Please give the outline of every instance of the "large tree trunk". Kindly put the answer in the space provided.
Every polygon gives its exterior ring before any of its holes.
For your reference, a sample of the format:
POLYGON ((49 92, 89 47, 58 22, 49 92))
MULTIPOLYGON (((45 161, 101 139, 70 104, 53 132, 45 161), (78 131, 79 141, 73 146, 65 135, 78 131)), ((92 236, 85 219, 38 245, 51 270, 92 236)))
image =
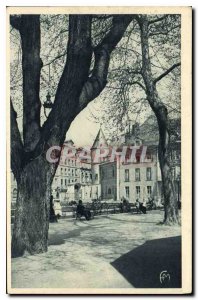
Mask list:
POLYGON ((46 162, 45 158, 39 157, 26 166, 21 173, 20 179, 18 183, 18 192, 15 217, 14 228, 12 238, 12 257, 20 256, 27 252, 31 254, 43 252, 47 251, 48 232, 49 222, 50 194, 50 188, 54 170, 54 166, 46 162))
POLYGON ((158 153, 159 159, 162 178, 162 183, 164 199, 164 211, 165 209, 164 218, 164 224, 170 225, 172 224, 176 224, 180 222, 178 213, 178 209, 177 196, 176 196, 174 184, 172 178, 171 166, 170 157, 170 149, 169 134, 168 129, 169 125, 168 124, 169 122, 167 118, 167 113, 165 109, 161 109, 161 113, 158 115, 158 123, 160 136, 159 140, 158 153), (160 114, 164 115, 159 118, 160 114))
POLYGON ((172 177, 170 162, 169 152, 170 148, 169 125, 169 121, 167 109, 165 105, 161 101, 158 94, 156 87, 156 81, 153 77, 151 66, 149 51, 149 25, 148 20, 146 15, 142 15, 138 20, 140 26, 141 34, 142 56, 142 76, 146 87, 145 91, 147 96, 147 99, 152 109, 156 116, 158 122, 159 134, 159 144, 158 149, 160 166, 162 178, 162 183, 164 198, 164 207, 165 211, 164 218, 164 223, 169 225, 179 223, 177 199, 173 182, 172 177))
POLYGON ((40 129, 40 101, 39 97, 40 83, 40 72, 42 65, 40 58, 40 20, 39 16, 35 15, 30 16, 26 15, 19 16, 13 15, 10 19, 12 26, 20 32, 22 42, 23 64, 23 142, 22 142, 16 119, 16 114, 11 104, 11 128, 12 170, 18 183, 18 193, 14 227, 12 239, 12 257, 20 256, 27 252, 31 254, 47 251, 47 247, 49 218, 50 194, 50 188, 57 165, 49 164, 43 154, 43 150, 52 146, 59 146, 63 145, 65 135, 73 120, 83 108, 100 93, 105 88, 111 53, 122 37, 127 27, 132 20, 132 16, 114 16, 111 29, 105 36, 99 45, 94 50, 91 41, 91 15, 70 15, 69 22, 69 36, 67 46, 67 60, 61 77, 58 85, 52 109, 46 121, 40 129), (92 55, 93 51, 95 55, 95 64, 91 77, 89 74, 92 55))

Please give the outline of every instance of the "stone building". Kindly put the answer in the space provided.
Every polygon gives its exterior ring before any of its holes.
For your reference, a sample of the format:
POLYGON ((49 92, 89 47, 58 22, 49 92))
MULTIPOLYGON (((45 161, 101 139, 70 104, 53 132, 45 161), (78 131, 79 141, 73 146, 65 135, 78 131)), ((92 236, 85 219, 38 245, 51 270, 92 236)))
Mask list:
POLYGON ((74 154, 70 156, 71 155, 65 155, 64 150, 60 159, 59 165, 56 172, 51 188, 52 193, 54 201, 54 205, 55 211, 61 215, 61 207, 73 201, 77 201, 82 200, 87 202, 91 200, 92 196, 91 193, 92 189, 91 184, 92 184, 91 165, 90 161, 82 160, 78 160, 78 154, 81 149, 76 149, 72 140, 64 142, 65 149, 75 149, 74 154))
MULTIPOLYGON (((119 201, 124 198, 134 203, 136 199, 145 200, 151 197, 158 203, 163 202, 162 182, 157 150, 158 140, 158 130, 154 120, 150 119, 144 122, 140 127, 138 123, 133 124, 129 123, 126 127, 125 131, 121 136, 114 138, 114 141, 109 146, 101 127, 98 132, 91 148, 88 158, 79 158, 79 153, 84 149, 80 148, 76 149, 72 140, 67 141, 63 144, 66 148, 75 149, 72 155, 64 156, 64 151, 61 157, 51 188, 54 201, 55 212, 61 214, 62 207, 72 201, 77 201, 81 199, 85 202, 90 202, 95 199, 99 199, 110 202, 119 201), (133 161, 128 160, 132 157, 132 149, 129 147, 137 147, 133 161), (125 146, 126 150, 125 161, 122 161, 121 154, 125 146), (143 161, 142 160, 142 153, 146 154, 143 161), (147 146, 146 153, 143 149, 147 146)), ((181 198, 181 146, 180 123, 178 120, 172 120, 172 128, 170 154, 172 170, 172 176, 178 198, 178 202, 181 198)), ((17 185, 12 173, 11 178, 12 215, 13 215, 17 196, 17 185)))
MULTIPOLYGON (((119 201, 124 198, 131 202, 135 202, 136 198, 142 201, 150 198, 154 199, 157 204, 163 202, 162 180, 158 157, 158 133, 157 129, 152 131, 152 134, 145 134, 145 127, 141 128, 138 123, 128 125, 125 132, 111 145, 109 153, 99 164, 99 173, 101 193, 100 195, 102 200, 109 201, 119 201), (129 146, 137 147, 136 153, 132 163, 126 160, 131 157, 132 151, 129 146), (122 153, 124 147, 127 147, 125 161, 121 161, 119 153, 122 153), (114 146, 114 153, 116 148, 116 154, 112 162, 112 150, 114 146), (144 154, 144 160, 140 159, 142 154, 144 154)), ((180 174, 181 172, 180 141, 179 137, 173 137, 171 141, 171 149, 170 154, 172 162, 172 174, 176 192, 179 200, 181 196, 180 174)), ((148 125, 147 130, 151 129, 148 125)))

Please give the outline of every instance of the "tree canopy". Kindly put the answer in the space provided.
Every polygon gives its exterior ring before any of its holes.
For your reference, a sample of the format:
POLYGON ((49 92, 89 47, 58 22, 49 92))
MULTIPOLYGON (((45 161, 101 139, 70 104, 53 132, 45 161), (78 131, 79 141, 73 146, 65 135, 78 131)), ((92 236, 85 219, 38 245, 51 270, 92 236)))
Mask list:
MULTIPOLYGON (((90 104, 87 116, 91 120, 103 123, 106 134, 111 136, 112 132, 117 133, 124 129, 127 119, 138 120, 141 124, 152 112, 146 99, 144 89, 144 84, 140 73, 142 56, 141 50, 140 32, 137 21, 134 17, 125 31, 122 38, 112 53, 109 68, 106 87, 95 101, 90 104)), ((57 86, 65 64, 67 55, 67 50, 69 15, 41 15, 40 19, 41 25, 41 49, 40 54, 43 64, 41 71, 40 86, 40 99, 42 104, 45 101, 46 95, 49 89, 53 100, 56 92, 57 86)), ((153 75, 157 78, 176 64, 180 62, 180 15, 149 15, 149 43, 152 69, 153 75)), ((17 111, 20 130, 22 133, 22 118, 23 114, 22 103, 22 52, 20 35, 18 31, 11 26, 11 95, 13 104, 17 111)), ((180 117, 180 68, 176 68, 161 80, 157 81, 157 87, 161 100, 166 104, 171 118, 180 117)), ((92 19, 92 37, 91 42, 93 47, 97 46, 112 27, 113 15, 94 15, 92 19)), ((94 55, 93 53, 89 73, 92 74, 94 63, 94 55)), ((41 107, 41 124, 45 119, 43 111, 43 107, 41 107)))

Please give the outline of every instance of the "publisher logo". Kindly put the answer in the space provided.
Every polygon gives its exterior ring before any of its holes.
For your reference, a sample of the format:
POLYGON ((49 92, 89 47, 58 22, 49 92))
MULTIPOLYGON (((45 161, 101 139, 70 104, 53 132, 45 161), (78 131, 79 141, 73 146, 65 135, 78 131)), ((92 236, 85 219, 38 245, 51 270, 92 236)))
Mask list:
POLYGON ((160 275, 160 283, 162 284, 166 284, 170 282, 170 275, 167 270, 165 270, 161 272, 160 275))

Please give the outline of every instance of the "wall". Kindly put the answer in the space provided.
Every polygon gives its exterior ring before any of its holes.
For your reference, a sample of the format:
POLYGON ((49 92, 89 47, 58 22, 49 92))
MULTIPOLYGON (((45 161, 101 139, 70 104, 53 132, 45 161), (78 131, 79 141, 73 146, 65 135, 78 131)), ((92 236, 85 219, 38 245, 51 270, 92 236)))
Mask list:
POLYGON ((151 196, 156 196, 157 194, 157 168, 155 163, 153 162, 147 163, 141 163, 121 164, 120 167, 119 177, 120 185, 120 199, 123 197, 130 201, 134 203, 138 197, 142 202, 143 200, 144 199, 148 199, 149 195, 147 191, 147 186, 151 186, 151 196), (136 167, 140 169, 140 181, 136 181, 135 175, 135 171, 136 167), (147 180, 146 172, 148 167, 152 168, 151 169, 151 180, 147 180), (129 171, 129 181, 125 181, 125 170, 128 169, 129 171), (140 187, 140 193, 139 198, 138 196, 136 192, 136 186, 140 187), (129 197, 127 197, 125 187, 129 187, 129 197))
POLYGON ((116 162, 108 162, 100 165, 100 169, 101 187, 101 198, 105 200, 117 200, 117 175, 116 162))

